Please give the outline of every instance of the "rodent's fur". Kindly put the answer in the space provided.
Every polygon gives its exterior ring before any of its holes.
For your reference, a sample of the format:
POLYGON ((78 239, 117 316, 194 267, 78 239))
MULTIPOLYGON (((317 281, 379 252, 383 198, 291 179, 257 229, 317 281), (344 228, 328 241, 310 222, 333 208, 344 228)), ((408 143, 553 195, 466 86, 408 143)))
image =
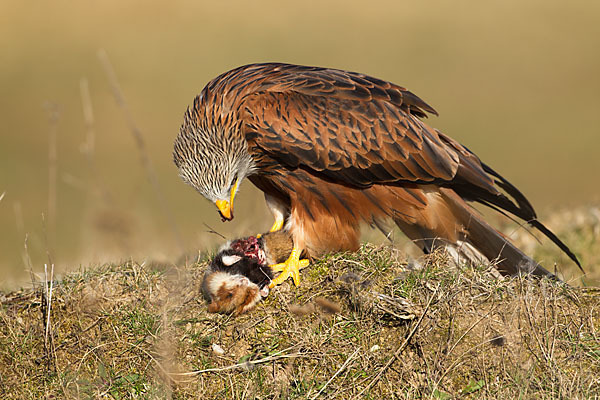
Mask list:
POLYGON ((269 293, 268 285, 273 278, 273 272, 269 266, 277 263, 284 262, 290 255, 293 245, 291 235, 283 230, 264 234, 260 237, 252 236, 228 242, 220 248, 219 252, 211 262, 204 276, 202 287, 203 295, 209 303, 208 310, 212 312, 233 313, 237 315, 247 312, 254 308, 259 301, 269 293))

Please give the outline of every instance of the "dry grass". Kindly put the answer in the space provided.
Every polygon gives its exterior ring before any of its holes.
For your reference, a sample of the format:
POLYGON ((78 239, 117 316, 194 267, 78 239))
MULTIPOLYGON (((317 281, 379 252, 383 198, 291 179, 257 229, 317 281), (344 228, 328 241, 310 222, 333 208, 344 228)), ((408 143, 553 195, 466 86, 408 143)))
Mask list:
POLYGON ((538 281, 521 278, 500 281, 488 268, 451 267, 442 253, 424 258, 417 269, 396 249, 366 245, 356 254, 331 255, 303 273, 303 284, 297 289, 285 283, 252 313, 237 318, 208 314, 198 291, 206 261, 179 266, 129 263, 97 267, 71 275, 53 285, 50 335, 54 346, 45 350, 41 289, 0 294, 0 397, 5 398, 235 398, 374 398, 588 398, 600 396, 600 294, 591 288, 574 288, 544 280, 538 281))

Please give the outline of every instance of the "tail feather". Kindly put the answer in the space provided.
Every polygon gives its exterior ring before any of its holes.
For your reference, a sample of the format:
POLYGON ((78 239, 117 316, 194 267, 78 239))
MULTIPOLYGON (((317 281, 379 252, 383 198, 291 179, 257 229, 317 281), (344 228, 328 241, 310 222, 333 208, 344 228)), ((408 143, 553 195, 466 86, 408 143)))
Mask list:
POLYGON ((567 245, 559 239, 556 235, 540 222, 536 219, 531 221, 527 221, 529 224, 537 229, 550 239, 553 242, 573 261, 577 264, 582 273, 586 273, 583 268, 575 254, 571 251, 567 245))
POLYGON ((479 202, 489 207, 493 208, 490 203, 500 207, 516 216, 521 218, 530 225, 538 230, 547 237, 569 257, 575 263, 583 273, 584 271, 578 259, 565 243, 560 240, 557 236, 539 221, 533 207, 523 194, 517 188, 495 171, 487 165, 482 163, 484 171, 496 178, 494 182, 516 201, 516 205, 504 195, 495 196, 496 202, 480 201, 479 202))
POLYGON ((483 170, 494 178, 494 183, 503 190, 506 194, 500 192, 496 193, 491 192, 475 185, 469 185, 460 180, 454 185, 453 190, 461 196, 464 200, 474 201, 503 213, 507 212, 523 220, 546 236, 569 257, 572 261, 576 263, 580 270, 584 272, 580 262, 573 252, 552 232, 539 221, 535 212, 531 204, 523 194, 513 185, 507 180, 487 165, 482 163, 483 170))
POLYGON ((472 262, 479 263, 485 260, 493 262, 498 270, 505 275, 517 275, 523 273, 559 279, 554 275, 525 254, 510 242, 508 238, 487 223, 457 194, 450 188, 439 188, 428 195, 429 202, 426 208, 416 215, 413 221, 408 221, 402 217, 394 220, 401 230, 427 253, 441 247, 448 249, 457 258, 466 258, 472 262))
POLYGON ((511 183, 488 165, 484 163, 472 152, 467 148, 441 132, 437 131, 440 138, 449 146, 456 150, 461 159, 456 176, 447 186, 452 188, 461 198, 467 201, 474 201, 499 211, 503 210, 525 221, 545 235, 562 250, 576 263, 582 272, 584 272, 579 260, 561 240, 537 220, 536 212, 527 198, 511 183))

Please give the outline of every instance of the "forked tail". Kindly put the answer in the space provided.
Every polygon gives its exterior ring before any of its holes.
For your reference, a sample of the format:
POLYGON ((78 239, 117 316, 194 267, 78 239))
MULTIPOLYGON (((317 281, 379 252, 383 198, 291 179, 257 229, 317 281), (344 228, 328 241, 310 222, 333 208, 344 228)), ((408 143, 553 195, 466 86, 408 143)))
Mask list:
POLYGON ((512 244, 507 237, 488 224, 458 195, 452 189, 440 188, 428 195, 428 204, 421 212, 417 213, 413 223, 399 217, 395 221, 402 231, 426 253, 438 248, 444 248, 457 259, 466 259, 474 263, 479 263, 489 261, 495 264, 496 268, 504 275, 517 275, 522 273, 559 279, 512 244))

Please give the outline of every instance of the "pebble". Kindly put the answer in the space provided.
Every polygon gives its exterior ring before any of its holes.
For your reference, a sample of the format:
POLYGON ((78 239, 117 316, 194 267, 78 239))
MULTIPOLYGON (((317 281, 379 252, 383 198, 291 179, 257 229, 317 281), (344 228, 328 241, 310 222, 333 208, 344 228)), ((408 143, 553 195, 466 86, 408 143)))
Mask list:
POLYGON ((212 350, 215 354, 220 355, 226 354, 223 348, 219 345, 215 343, 213 343, 212 346, 212 350))

